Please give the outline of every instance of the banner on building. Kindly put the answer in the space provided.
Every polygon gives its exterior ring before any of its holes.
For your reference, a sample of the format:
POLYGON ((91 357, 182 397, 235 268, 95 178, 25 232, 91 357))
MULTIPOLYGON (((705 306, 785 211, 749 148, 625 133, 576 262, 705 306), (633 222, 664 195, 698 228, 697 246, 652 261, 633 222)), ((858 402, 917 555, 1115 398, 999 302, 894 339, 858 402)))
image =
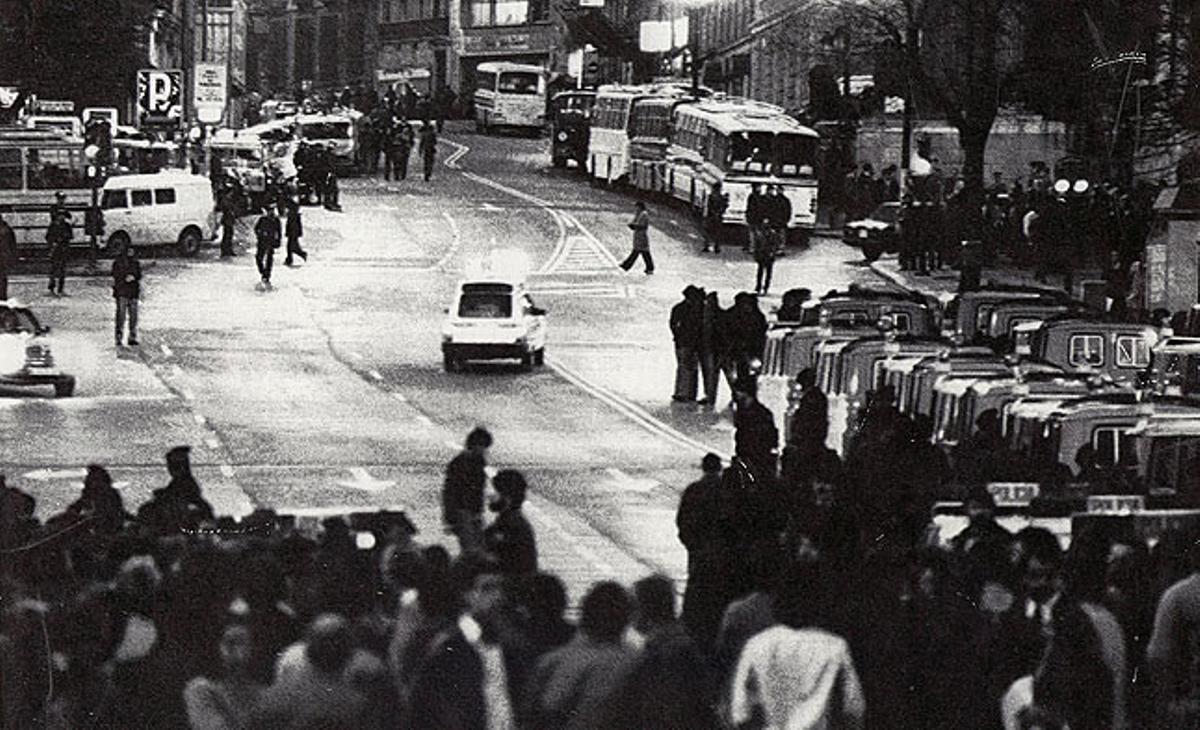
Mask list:
POLYGON ((207 124, 215 124, 220 122, 224 114, 228 95, 228 73, 224 63, 196 63, 194 67, 194 106, 198 121, 207 124))
POLYGON ((139 127, 177 127, 182 116, 182 70, 143 69, 138 71, 136 92, 137 108, 137 121, 139 127))

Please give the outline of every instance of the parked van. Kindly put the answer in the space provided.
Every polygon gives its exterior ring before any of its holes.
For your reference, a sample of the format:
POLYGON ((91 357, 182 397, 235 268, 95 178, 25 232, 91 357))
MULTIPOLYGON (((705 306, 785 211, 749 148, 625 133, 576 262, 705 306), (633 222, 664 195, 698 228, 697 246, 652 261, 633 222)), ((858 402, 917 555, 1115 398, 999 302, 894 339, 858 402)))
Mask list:
POLYGON ((214 207, 210 182, 207 178, 182 171, 171 170, 154 174, 118 176, 107 179, 102 192, 101 202, 104 218, 107 252, 114 254, 124 245, 130 243, 138 247, 176 246, 182 256, 193 256, 198 252, 203 241, 210 238, 210 221, 214 207))

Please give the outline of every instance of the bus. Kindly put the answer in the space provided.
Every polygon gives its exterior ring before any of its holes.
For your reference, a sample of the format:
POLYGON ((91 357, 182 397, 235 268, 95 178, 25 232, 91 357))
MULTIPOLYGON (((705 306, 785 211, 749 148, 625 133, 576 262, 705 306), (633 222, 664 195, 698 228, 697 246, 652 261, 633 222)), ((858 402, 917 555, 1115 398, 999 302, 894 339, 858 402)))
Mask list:
POLYGON ((45 233, 49 220, 49 208, 55 201, 55 193, 61 191, 66 197, 65 205, 72 214, 75 246, 86 245, 88 240, 82 232, 85 212, 91 201, 91 190, 86 175, 87 160, 84 153, 84 140, 80 137, 65 135, 58 131, 9 126, 0 128, 0 211, 15 233, 19 257, 26 258, 46 249, 45 233))
POLYGON ((667 167, 666 154, 671 139, 672 121, 675 109, 681 105, 695 102, 698 98, 689 93, 667 89, 661 94, 633 99, 629 124, 629 155, 628 180, 636 189, 656 193, 665 193, 667 189, 667 167))
POLYGON ((476 67, 476 89, 473 96, 476 130, 488 134, 492 129, 502 127, 540 131, 545 122, 547 102, 545 70, 541 66, 503 62, 484 62, 476 67))
POLYGON ((566 167, 568 160, 574 160, 579 169, 585 169, 587 160, 590 124, 596 93, 590 90, 573 90, 557 93, 551 101, 551 154, 552 164, 556 167, 566 167))
POLYGON ((689 205, 697 212, 704 211, 709 193, 718 183, 729 199, 723 218, 724 224, 745 227, 745 206, 753 185, 780 186, 792 206, 792 216, 788 224, 789 243, 805 244, 815 228, 818 199, 817 162, 819 135, 773 105, 741 99, 717 99, 676 106, 674 113, 671 143, 667 151, 667 189, 671 196, 689 205))
POLYGON ((634 100, 651 96, 653 92, 647 86, 605 85, 598 88, 592 119, 588 148, 588 168, 593 179, 606 181, 610 183, 625 179, 629 171, 630 149, 629 125, 634 100))

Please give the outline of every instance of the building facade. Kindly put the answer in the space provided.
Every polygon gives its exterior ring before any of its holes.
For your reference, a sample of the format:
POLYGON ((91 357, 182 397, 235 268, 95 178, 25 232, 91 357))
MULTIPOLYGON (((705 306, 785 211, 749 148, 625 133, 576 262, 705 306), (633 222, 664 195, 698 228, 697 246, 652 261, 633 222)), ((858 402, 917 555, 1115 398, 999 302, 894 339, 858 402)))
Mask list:
POLYGON ((247 86, 267 98, 289 96, 298 98, 313 92, 339 91, 344 87, 371 82, 374 70, 375 49, 378 29, 378 0, 253 0, 248 8, 250 16, 250 45, 247 62, 247 86))

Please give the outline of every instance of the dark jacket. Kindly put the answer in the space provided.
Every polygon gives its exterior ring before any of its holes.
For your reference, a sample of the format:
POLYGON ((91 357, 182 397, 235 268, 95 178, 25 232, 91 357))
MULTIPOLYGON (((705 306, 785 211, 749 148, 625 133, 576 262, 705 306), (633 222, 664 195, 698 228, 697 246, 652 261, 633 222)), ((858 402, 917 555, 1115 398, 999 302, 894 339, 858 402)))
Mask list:
POLYGON ((634 667, 608 704, 607 726, 629 730, 702 730, 719 727, 714 709, 716 704, 716 683, 708 661, 680 623, 673 622, 649 633, 634 667))
POLYGON ((771 212, 771 221, 773 226, 782 230, 786 229, 792 215, 792 206, 786 195, 780 194, 771 196, 772 203, 771 212))
POLYGON ((46 234, 46 241, 54 248, 64 246, 70 242, 72 238, 72 228, 69 222, 58 216, 48 227, 46 234))
POLYGON ((420 153, 424 159, 431 159, 436 155, 437 137, 436 131, 431 127, 426 127, 421 129, 419 143, 420 153))
POLYGON ((140 507, 137 519, 162 534, 178 533, 182 528, 194 528, 201 522, 214 519, 214 512, 210 504, 203 498, 199 485, 191 475, 185 475, 171 480, 166 487, 153 491, 151 500, 140 507))
POLYGON ((7 272, 16 264, 18 256, 15 235, 12 229, 6 221, 0 220, 0 272, 7 272))
POLYGON ((778 432, 771 411, 756 399, 744 406, 739 406, 735 415, 735 453, 752 464, 768 456, 771 451, 778 447, 778 432))
POLYGON ((697 348, 701 346, 703 337, 704 301, 702 295, 696 290, 685 295, 685 299, 674 306, 671 311, 670 318, 670 326, 676 346, 681 347, 697 348))
POLYGON ((765 204, 766 200, 762 193, 757 193, 751 192, 747 199, 745 211, 745 218, 748 225, 753 226, 761 224, 765 218, 766 208, 765 204))
POLYGON ((142 277, 140 261, 128 252, 115 258, 112 266, 113 296, 117 298, 128 298, 137 299, 140 295, 140 281, 142 277))
MULTIPOLYGON (((734 307, 726 311, 724 329, 735 354, 745 357, 761 357, 765 349, 768 325, 766 318, 750 296, 749 300, 743 299, 743 303, 735 303, 734 307)), ((738 297, 749 296, 739 294, 738 297)))
POLYGON ((466 511, 480 516, 483 511, 483 497, 487 478, 484 459, 481 455, 465 450, 451 460, 447 466, 442 496, 443 504, 443 520, 448 524, 454 524, 458 511, 466 511))
POLYGON ((496 558, 500 572, 508 575, 521 574, 531 574, 537 572, 538 558, 535 535, 532 527, 519 509, 501 511, 494 522, 486 528, 484 535, 485 547, 496 558))
POLYGON ((257 245, 261 248, 269 247, 276 248, 280 247, 281 235, 281 224, 278 218, 265 214, 260 217, 255 226, 255 232, 257 240, 257 245))

